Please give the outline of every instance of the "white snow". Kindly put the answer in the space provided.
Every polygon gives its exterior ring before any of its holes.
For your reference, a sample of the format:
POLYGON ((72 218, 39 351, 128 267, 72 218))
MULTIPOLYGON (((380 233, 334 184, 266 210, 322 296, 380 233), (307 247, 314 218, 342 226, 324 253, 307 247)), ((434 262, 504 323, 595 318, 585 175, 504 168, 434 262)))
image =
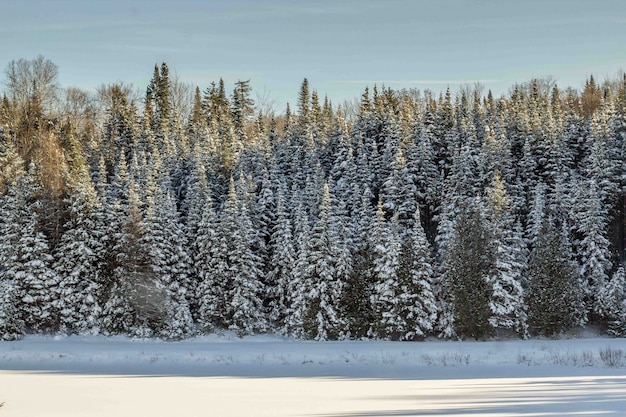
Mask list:
POLYGON ((531 416, 626 415, 626 339, 582 338, 563 340, 546 340, 470 342, 431 341, 423 342, 348 341, 332 342, 306 342, 267 335, 240 338, 226 333, 177 342, 137 340, 120 337, 29 337, 17 342, 0 342, 0 403, 5 401, 0 416, 96 416, 100 415, 199 416, 293 416, 297 415, 368 416, 531 416))

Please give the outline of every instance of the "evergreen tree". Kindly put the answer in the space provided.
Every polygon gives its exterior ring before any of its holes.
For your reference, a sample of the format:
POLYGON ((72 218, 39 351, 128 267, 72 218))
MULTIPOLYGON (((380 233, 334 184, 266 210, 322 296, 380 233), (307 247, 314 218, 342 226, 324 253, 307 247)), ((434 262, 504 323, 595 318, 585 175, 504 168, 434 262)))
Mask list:
POLYGON ((60 316, 61 328, 67 331, 79 334, 97 334, 100 330, 100 316, 102 312, 103 280, 101 275, 105 254, 105 248, 102 239, 100 201, 88 174, 86 165, 82 165, 81 171, 71 187, 72 191, 70 203, 70 219, 66 225, 66 229, 56 250, 54 268, 60 279, 58 289, 58 305, 60 316))
POLYGON ((401 247, 401 242, 397 217, 393 217, 390 223, 386 222, 382 202, 379 201, 372 241, 374 251, 373 270, 375 282, 373 294, 371 298, 376 320, 372 324, 372 335, 378 337, 390 337, 396 339, 408 329, 403 317, 399 316, 396 307, 400 293, 398 278, 399 259, 401 247))
POLYGON ((220 235, 218 228, 218 220, 216 216, 211 198, 207 197, 205 201, 201 219, 197 227, 197 232, 193 248, 193 256, 194 268, 198 278, 197 299, 196 303, 198 307, 197 319, 201 329, 206 332, 211 331, 217 324, 223 327, 224 322, 217 317, 221 310, 225 307, 218 296, 226 289, 222 284, 227 273, 226 265, 224 261, 225 251, 225 240, 220 235))
POLYGON ((311 281, 310 286, 311 290, 305 318, 303 324, 307 337, 319 340, 335 339, 341 336, 344 325, 339 306, 344 285, 337 270, 336 260, 335 256, 338 252, 337 245, 340 241, 332 215, 330 190, 328 184, 325 184, 323 197, 319 215, 311 234, 311 246, 309 251, 307 276, 311 281))
POLYGON ((368 336, 370 329, 370 325, 375 319, 371 301, 375 284, 374 263, 374 245, 373 233, 375 226, 376 213, 370 205, 371 194, 367 188, 361 196, 359 205, 352 218, 351 231, 351 239, 353 243, 351 248, 352 266, 352 271, 347 280, 342 303, 344 314, 346 318, 348 332, 352 338, 362 338, 368 336))
POLYGON ((17 291, 15 287, 15 283, 11 280, 3 278, 4 273, 0 273, 0 341, 8 341, 21 339, 25 333, 24 322, 20 314, 19 307, 19 301, 17 298, 17 291))
POLYGON ((400 340, 422 339, 431 333, 434 329, 438 311, 433 286, 435 278, 434 260, 431 255, 431 249, 421 222, 419 208, 414 215, 414 225, 404 242, 401 249, 397 274, 399 287, 399 293, 396 307, 398 314, 406 325, 399 336, 400 340))
POLYGON ((115 229, 113 252, 114 256, 112 272, 108 298, 103 308, 103 326, 106 333, 113 334, 125 334, 135 337, 150 337, 155 336, 163 321, 162 308, 162 302, 164 298, 163 290, 155 286, 154 277, 150 267, 149 256, 142 242, 143 233, 142 222, 143 216, 140 209, 140 202, 132 180, 127 193, 128 201, 113 200, 113 210, 121 215, 121 227, 115 229))
POLYGON ((6 132, 4 128, 0 126, 0 194, 5 194, 8 190, 9 187, 15 185, 18 178, 24 174, 24 162, 18 153, 15 147, 13 135, 9 132, 6 132))
POLYGON ((469 337, 479 339, 489 336, 492 332, 490 321, 492 315, 490 304, 493 294, 493 290, 489 280, 494 268, 493 253, 491 249, 491 238, 480 206, 476 205, 467 208, 463 211, 454 229, 454 237, 445 260, 445 285, 448 299, 452 309, 454 331, 457 336, 463 338, 469 337))
POLYGON ((308 304, 313 295, 312 281, 310 277, 309 259, 311 248, 311 232, 307 215, 303 207, 301 200, 296 199, 292 199, 292 203, 296 205, 293 211, 295 258, 291 279, 286 289, 291 301, 285 319, 288 333, 299 338, 303 338, 310 337, 309 329, 305 328, 305 319, 307 314, 308 304))
POLYGON ((296 254, 291 219, 288 212, 287 203, 283 184, 278 190, 276 213, 277 219, 270 238, 270 246, 271 252, 270 269, 267 275, 267 296, 269 300, 269 317, 270 323, 284 334, 288 333, 287 318, 288 310, 292 303, 293 294, 289 291, 293 276, 296 259, 296 254))
POLYGON ((163 320, 156 329, 158 335, 167 339, 181 339, 193 332, 193 323, 189 303, 191 296, 188 291, 191 286, 189 274, 190 266, 190 259, 186 250, 187 246, 183 231, 179 223, 173 202, 169 194, 165 192, 163 185, 156 185, 153 195, 148 197, 146 213, 145 218, 141 224, 143 231, 141 242, 147 255, 149 266, 154 277, 154 286, 164 298, 160 301, 163 320))
POLYGON ((598 300, 597 307, 597 312, 606 319, 608 328, 609 335, 616 337, 624 337, 626 334, 626 275, 623 267, 620 267, 614 274, 611 279, 606 281, 603 286, 597 293, 598 300))
POLYGON ((528 307, 528 320, 531 333, 549 336, 562 332, 580 323, 579 311, 582 301, 577 270, 569 255, 566 241, 561 231, 556 227, 554 219, 548 217, 542 223, 530 256, 527 274, 528 278, 528 290, 526 294, 526 303, 528 307))
POLYGON ((598 189, 593 180, 582 182, 578 187, 574 201, 574 210, 575 230, 579 238, 577 245, 577 251, 580 258, 580 271, 587 309, 596 313, 598 312, 598 303, 597 296, 609 278, 608 274, 612 267, 611 263, 610 244, 606 237, 607 217, 602 207, 598 193, 598 189))
POLYGON ((2 278, 10 293, 12 287, 15 291, 19 314, 18 323, 23 322, 26 330, 38 333, 56 331, 58 327, 58 311, 56 303, 56 288, 58 284, 58 279, 51 267, 52 259, 47 238, 39 229, 37 213, 36 187, 33 181, 35 175, 32 171, 19 178, 15 186, 9 190, 9 195, 4 197, 4 207, 3 238, 0 250, 4 267, 2 278))
POLYGON ((512 204, 498 171, 496 171, 492 185, 487 191, 487 214, 490 225, 492 241, 491 245, 494 258, 494 268, 489 280, 492 288, 492 297, 490 303, 492 315, 489 320, 491 325, 496 331, 511 330, 524 338, 527 333, 527 316, 525 310, 523 284, 522 279, 526 264, 527 254, 519 223, 515 221, 511 208, 512 204))
POLYGON ((229 306, 232 311, 229 318, 229 329, 235 331, 241 335, 251 334, 257 331, 265 331, 267 327, 262 298, 265 291, 262 281, 263 277, 261 258, 253 251, 254 241, 254 234, 251 221, 248 215, 247 208, 244 203, 237 214, 235 233, 231 238, 233 242, 233 250, 229 253, 230 270, 233 275, 232 289, 229 298, 229 306))
POLYGON ((241 141, 245 141, 247 137, 245 129, 246 127, 246 123, 253 111, 255 101, 250 98, 251 89, 250 84, 250 80, 238 80, 235 84, 232 101, 232 118, 236 136, 241 141))

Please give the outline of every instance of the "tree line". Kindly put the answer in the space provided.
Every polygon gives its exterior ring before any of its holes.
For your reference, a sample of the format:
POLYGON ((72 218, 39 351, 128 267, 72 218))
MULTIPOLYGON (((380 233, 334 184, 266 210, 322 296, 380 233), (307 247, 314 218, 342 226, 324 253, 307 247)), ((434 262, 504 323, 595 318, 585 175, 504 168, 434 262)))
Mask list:
POLYGON ((417 341, 430 336, 464 338, 551 336, 579 326, 594 325, 617 337, 626 334, 625 232, 626 228, 626 76, 599 84, 590 76, 582 90, 559 88, 548 79, 519 83, 499 99, 477 87, 439 94, 374 86, 365 89, 356 106, 334 105, 303 81, 294 112, 288 104, 284 114, 264 113, 252 98, 250 82, 238 80, 230 95, 222 79, 203 90, 190 88, 189 105, 183 105, 166 63, 157 66, 141 100, 123 82, 99 88, 97 102, 85 91, 57 86, 57 66, 43 57, 13 61, 5 69, 6 85, 0 108, 0 338, 10 340, 32 333, 109 334, 175 339, 228 330, 243 335, 268 331, 314 340, 374 338, 417 341))

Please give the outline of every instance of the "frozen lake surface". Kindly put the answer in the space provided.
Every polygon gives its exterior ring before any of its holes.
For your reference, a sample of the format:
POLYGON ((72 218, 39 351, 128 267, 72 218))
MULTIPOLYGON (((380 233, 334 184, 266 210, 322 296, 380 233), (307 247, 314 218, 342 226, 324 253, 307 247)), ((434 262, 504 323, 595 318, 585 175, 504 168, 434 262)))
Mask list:
POLYGON ((58 338, 30 337, 18 342, 0 342, 0 402, 5 402, 0 416, 366 416, 525 416, 626 415, 626 339, 585 339, 478 342, 455 342, 433 341, 418 343, 369 341, 349 342, 304 342, 272 336, 258 336, 240 339, 226 335, 198 338, 182 342, 140 341, 123 338, 81 337, 58 338))

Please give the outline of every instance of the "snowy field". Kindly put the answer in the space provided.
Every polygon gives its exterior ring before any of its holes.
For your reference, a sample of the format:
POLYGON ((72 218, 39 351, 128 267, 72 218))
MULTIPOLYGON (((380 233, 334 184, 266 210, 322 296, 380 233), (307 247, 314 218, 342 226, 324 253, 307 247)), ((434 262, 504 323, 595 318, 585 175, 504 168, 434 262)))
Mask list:
POLYGON ((181 342, 141 341, 122 338, 88 337, 51 338, 29 337, 17 342, 0 342, 0 402, 4 402, 0 416, 316 416, 523 416, 626 415, 626 339, 590 339, 469 342, 432 341, 421 343, 363 341, 357 342, 303 342, 271 336, 257 336, 240 339, 226 335, 197 338, 181 342))

